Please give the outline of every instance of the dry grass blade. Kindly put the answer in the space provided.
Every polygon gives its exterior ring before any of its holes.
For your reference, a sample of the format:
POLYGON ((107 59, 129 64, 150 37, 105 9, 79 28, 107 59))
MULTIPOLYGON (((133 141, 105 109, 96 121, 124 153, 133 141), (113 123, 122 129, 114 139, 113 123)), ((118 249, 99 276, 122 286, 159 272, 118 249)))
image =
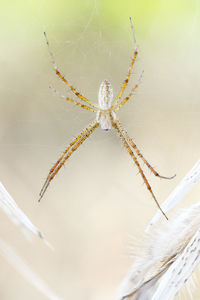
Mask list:
MULTIPOLYGON (((150 233, 144 235, 144 239, 141 243, 140 248, 135 250, 135 255, 136 259, 127 277, 123 282, 120 289, 118 299, 123 300, 170 300, 174 299, 175 295, 185 286, 186 282, 190 282, 194 271, 199 264, 200 260, 200 201, 189 208, 180 211, 178 215, 166 222, 153 227, 150 233)), ((199 161, 192 170, 188 174, 193 176, 186 176, 187 180, 182 181, 180 185, 174 190, 189 191, 194 184, 200 180, 199 171, 200 166, 199 161), (186 186, 184 189, 184 181, 186 186), (190 183, 188 184, 189 179, 190 183)), ((178 193, 179 200, 183 197, 186 193, 181 192, 181 194, 178 193)))
POLYGON ((158 287, 152 299, 153 300, 157 300, 161 299, 166 300, 171 299, 175 296, 188 280, 196 268, 199 264, 200 260, 200 229, 199 227, 195 234, 191 238, 189 243, 184 249, 182 252, 175 260, 171 265, 166 273, 162 276, 158 287))
MULTIPOLYGON (((200 159, 194 166, 186 175, 180 183, 169 196, 166 200, 161 206, 162 210, 166 213, 167 212, 174 207, 177 203, 181 201, 184 196, 200 181, 200 159)), ((150 222, 146 229, 147 233, 150 228, 150 227, 158 221, 161 215, 161 211, 157 211, 157 212, 150 222)))
POLYGON ((123 283, 120 290, 118 299, 136 300, 170 300, 175 296, 188 280, 200 261, 200 202, 187 209, 183 210, 173 221, 169 221, 165 226, 156 228, 149 234, 147 234, 139 250, 136 254, 137 258, 129 274, 123 283))
POLYGON ((52 300, 62 300, 62 298, 56 295, 48 286, 44 281, 39 278, 37 274, 33 272, 23 259, 7 244, 2 240, 0 238, 0 253, 17 271, 31 284, 41 293, 49 299, 52 300))
POLYGON ((47 243, 47 245, 51 247, 51 245, 45 240, 43 235, 41 232, 30 220, 23 212, 18 206, 14 200, 7 191, 1 182, 0 183, 0 207, 13 223, 20 227, 23 232, 27 238, 28 236, 29 240, 31 237, 30 233, 37 235, 47 243))

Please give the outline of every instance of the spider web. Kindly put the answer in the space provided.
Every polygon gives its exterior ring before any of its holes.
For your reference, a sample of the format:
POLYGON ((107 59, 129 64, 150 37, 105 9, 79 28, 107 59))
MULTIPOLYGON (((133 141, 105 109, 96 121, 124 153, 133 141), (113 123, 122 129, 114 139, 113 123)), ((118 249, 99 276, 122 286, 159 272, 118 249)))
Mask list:
MULTIPOLYGON (((38 226, 58 251, 53 258, 45 251, 43 257, 35 254, 40 246, 31 249, 23 244, 20 255, 33 257, 34 270, 40 269, 44 279, 47 274, 56 290, 68 298, 78 299, 79 293, 87 299, 110 299, 121 274, 125 272, 124 261, 119 259, 124 251, 124 232, 133 232, 135 227, 144 228, 156 208, 123 147, 113 132, 106 133, 99 130, 73 156, 66 167, 57 177, 48 195, 39 206, 36 200, 42 183, 50 168, 68 144, 96 115, 80 109, 52 94, 47 86, 52 85, 66 96, 73 97, 68 88, 56 78, 48 53, 42 31, 46 31, 58 66, 73 86, 96 103, 100 82, 106 79, 112 82, 115 96, 126 75, 132 54, 133 45, 128 16, 133 17, 139 51, 139 55, 129 87, 130 89, 144 67, 145 73, 142 83, 135 96, 118 114, 121 121, 145 156, 164 175, 172 175, 175 171, 179 180, 193 162, 197 160, 199 153, 199 47, 199 3, 191 0, 189 7, 194 9, 195 14, 190 10, 183 19, 175 14, 171 17, 174 5, 168 15, 163 15, 166 3, 161 1, 152 18, 148 19, 141 11, 139 16, 135 6, 124 14, 122 8, 128 4, 128 0, 122 7, 117 2, 112 2, 112 9, 108 12, 102 1, 84 1, 85 9, 79 1, 75 8, 70 1, 66 1, 66 7, 62 10, 62 1, 28 1, 24 2, 0 1, 1 54, 2 72, 0 84, 1 99, 0 120, 0 156, 1 178, 21 208, 29 212, 30 217, 38 226), (121 12, 115 16, 117 8, 121 12), (105 275, 105 265, 108 269, 105 275), (46 262, 42 259, 45 255, 46 262)), ((147 170, 146 174, 150 179, 152 186, 161 203, 176 184, 161 181, 153 178, 147 170)), ((21 241, 16 240, 14 234, 2 227, 1 235, 5 235, 20 247, 21 241)), ((5 294, 10 293, 4 277, 1 285, 5 287, 5 294)), ((22 294, 26 296, 27 290, 21 284, 22 294)), ((13 290, 20 291, 14 284, 13 290)))

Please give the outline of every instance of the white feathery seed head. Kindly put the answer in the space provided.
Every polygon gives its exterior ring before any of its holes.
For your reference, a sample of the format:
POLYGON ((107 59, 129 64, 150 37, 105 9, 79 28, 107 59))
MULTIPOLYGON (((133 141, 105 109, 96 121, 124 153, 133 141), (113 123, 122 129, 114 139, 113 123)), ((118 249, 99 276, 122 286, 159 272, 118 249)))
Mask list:
MULTIPOLYGON (((149 233, 144 233, 144 238, 139 250, 135 249, 135 253, 136 259, 128 275, 123 281, 118 294, 118 300, 172 300, 175 296, 191 277, 193 272, 200 262, 200 201, 190 207, 182 210, 167 222, 163 223, 158 226, 154 225, 149 233)), ((185 178, 192 178, 191 183, 192 186, 200 180, 200 163, 198 162, 192 170, 187 174, 185 178)), ((184 189, 184 179, 175 190, 177 196, 179 200, 186 194, 182 192, 184 189), (181 195, 176 192, 177 190, 181 191, 181 195)), ((187 179, 186 182, 188 191, 191 189, 187 179)))

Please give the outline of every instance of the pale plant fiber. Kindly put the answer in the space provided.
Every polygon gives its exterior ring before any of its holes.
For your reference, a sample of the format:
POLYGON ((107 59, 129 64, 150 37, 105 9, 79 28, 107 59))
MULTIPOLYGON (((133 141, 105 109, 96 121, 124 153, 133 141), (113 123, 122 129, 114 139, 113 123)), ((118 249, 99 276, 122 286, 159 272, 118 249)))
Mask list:
POLYGON ((14 224, 20 227, 22 231, 29 240, 31 240, 31 233, 38 236, 45 241, 45 242, 48 246, 52 247, 44 238, 43 234, 41 232, 30 220, 18 206, 14 200, 11 196, 7 191, 1 182, 0 183, 0 207, 3 211, 9 218, 14 224))
MULTIPOLYGON (((200 159, 194 166, 186 175, 180 183, 169 196, 166 200, 161 206, 161 207, 165 213, 167 212, 180 202, 185 195, 200 181, 200 159)), ((156 223, 162 215, 159 209, 148 225, 146 229, 146 233, 148 231, 152 225, 156 223)))
MULTIPOLYGON (((144 235, 144 240, 141 245, 135 253, 135 261, 127 277, 123 282, 120 288, 117 299, 124 300, 169 300, 173 299, 180 290, 186 283, 190 279, 193 272, 198 265, 200 261, 200 201, 188 208, 183 210, 177 215, 164 224, 160 224, 152 229, 150 233, 144 235)), ((176 203, 180 201, 183 197, 200 179, 200 162, 198 162, 185 177, 167 200, 168 208, 174 206, 170 202, 173 198, 176 203)))
POLYGON ((40 279, 38 275, 31 270, 30 268, 22 258, 6 243, 2 240, 0 238, 0 255, 2 255, 19 273, 32 285, 41 293, 49 299, 52 300, 60 300, 64 299, 60 297, 55 294, 42 279, 40 279))
MULTIPOLYGON (((26 263, 7 243, 0 239, 0 255, 4 257, 18 272, 20 274, 41 293, 51 300, 61 300, 61 298, 54 293, 42 279, 40 279, 38 275, 32 271, 26 263)), ((7 191, 0 181, 0 207, 13 223, 19 227, 28 239, 30 241, 32 241, 32 234, 39 236, 48 246, 52 247, 44 238, 43 234, 41 232, 30 220, 23 212, 18 206, 14 200, 7 191)))

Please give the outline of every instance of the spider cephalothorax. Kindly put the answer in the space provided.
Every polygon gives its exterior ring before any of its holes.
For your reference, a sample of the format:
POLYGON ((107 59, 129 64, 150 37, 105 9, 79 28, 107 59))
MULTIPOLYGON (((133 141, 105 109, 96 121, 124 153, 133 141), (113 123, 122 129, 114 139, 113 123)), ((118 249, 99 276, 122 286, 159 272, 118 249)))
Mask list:
POLYGON ((142 160, 155 176, 157 176, 161 178, 170 179, 174 177, 166 177, 162 176, 149 164, 128 134, 119 121, 116 116, 116 112, 129 100, 140 83, 143 72, 141 74, 138 81, 127 96, 123 99, 121 99, 129 80, 134 63, 138 54, 132 21, 130 17, 131 26, 135 47, 134 54, 126 77, 117 97, 113 100, 113 90, 109 81, 105 80, 100 85, 98 97, 98 105, 89 100, 75 90, 59 71, 56 64, 45 33, 44 33, 49 51, 54 67, 56 73, 62 81, 66 83, 71 90, 81 101, 75 100, 67 97, 57 92, 54 88, 53 90, 63 98, 73 103, 78 106, 90 111, 96 113, 96 119, 87 127, 71 142, 62 155, 50 170, 46 180, 40 192, 40 200, 43 196, 51 181, 60 169, 76 149, 92 134, 94 130, 100 126, 103 130, 107 131, 112 129, 115 129, 128 152, 138 168, 147 188, 151 194, 157 205, 165 217, 167 217, 161 208, 142 169, 138 161, 138 157, 142 160))

